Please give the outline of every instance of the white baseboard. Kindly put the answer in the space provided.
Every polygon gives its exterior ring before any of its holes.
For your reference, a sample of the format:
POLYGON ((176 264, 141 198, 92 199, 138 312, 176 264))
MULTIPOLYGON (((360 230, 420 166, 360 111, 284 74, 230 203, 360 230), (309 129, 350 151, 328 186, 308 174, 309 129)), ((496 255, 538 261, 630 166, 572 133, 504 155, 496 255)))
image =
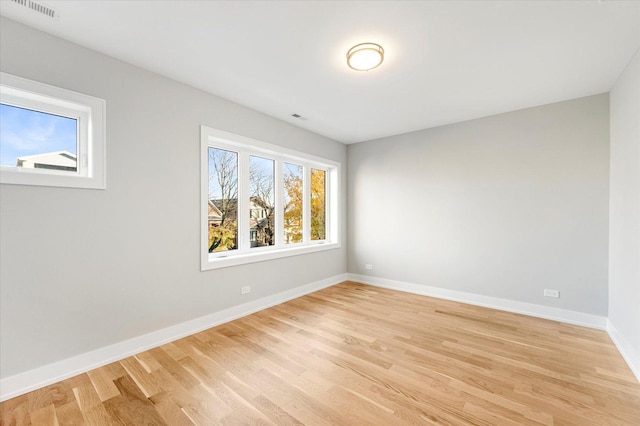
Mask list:
POLYGON ((337 284, 347 280, 347 274, 340 274, 335 276, 239 305, 192 320, 172 326, 82 354, 9 377, 0 380, 0 402, 7 400, 31 391, 60 381, 161 345, 198 332, 233 320, 276 305, 337 284))
POLYGON ((621 335, 613 324, 607 319, 607 332, 620 353, 640 383, 640 353, 621 335))
POLYGON ((155 347, 273 306, 340 283, 349 280, 379 287, 460 302, 574 324, 607 331, 616 346, 636 377, 640 380, 640 356, 634 349, 605 317, 539 305, 457 291, 350 273, 335 276, 240 305, 124 341, 9 377, 0 380, 0 402, 88 371, 155 347))
POLYGON ((574 311, 540 305, 493 297, 429 286, 349 273, 348 280, 379 287, 464 303, 547 319, 603 330, 607 330, 607 318, 595 315, 574 311))

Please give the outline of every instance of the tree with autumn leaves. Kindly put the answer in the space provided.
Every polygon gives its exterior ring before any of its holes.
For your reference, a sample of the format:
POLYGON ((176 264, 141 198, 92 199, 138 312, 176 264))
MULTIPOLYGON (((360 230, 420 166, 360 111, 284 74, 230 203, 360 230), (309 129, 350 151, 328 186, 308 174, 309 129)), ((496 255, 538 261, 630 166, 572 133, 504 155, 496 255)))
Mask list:
POLYGON ((302 166, 286 165, 284 179, 285 196, 284 223, 285 243, 294 243, 301 242, 303 238, 302 232, 303 228, 302 220, 303 216, 303 191, 302 166))
POLYGON ((326 171, 313 169, 311 171, 311 240, 324 240, 326 237, 326 186, 326 171))
MULTIPOLYGON (((290 243, 301 242, 303 238, 302 234, 303 208, 303 191, 302 166, 296 166, 300 171, 296 173, 286 170, 284 178, 285 194, 284 226, 285 230, 285 242, 290 243)), ((324 240, 326 237, 326 172, 322 170, 311 169, 311 189, 310 193, 311 211, 311 240, 324 240)))

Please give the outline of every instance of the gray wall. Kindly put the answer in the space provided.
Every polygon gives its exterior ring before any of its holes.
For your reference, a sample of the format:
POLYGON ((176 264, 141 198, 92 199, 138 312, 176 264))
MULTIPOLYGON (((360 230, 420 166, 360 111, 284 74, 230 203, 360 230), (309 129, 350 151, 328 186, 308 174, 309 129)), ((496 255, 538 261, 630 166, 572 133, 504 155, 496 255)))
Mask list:
MULTIPOLYGON (((0 25, 0 59, 1 71, 106 99, 107 105, 107 191, 6 185, 0 186, 0 349, 0 369, 4 377, 243 303, 346 272, 346 240, 341 249, 200 273, 199 125, 203 124, 334 160, 346 164, 346 146, 197 90, 2 18, 0 25), (240 286, 252 284, 252 294, 240 296, 240 286)), ((344 230, 346 199, 343 195, 341 219, 344 230)), ((343 171, 343 190, 347 187, 343 171)))
POLYGON ((550 306, 603 316, 607 315, 609 129, 608 94, 603 94, 519 111, 349 146, 348 271, 353 273, 550 306), (544 288, 560 290, 560 299, 543 298, 544 288), (373 264, 373 271, 364 270, 364 263, 373 264))
POLYGON ((610 226, 609 287, 609 319, 634 352, 636 368, 640 368, 640 50, 634 57, 614 87, 611 93, 611 159, 610 190, 610 226))

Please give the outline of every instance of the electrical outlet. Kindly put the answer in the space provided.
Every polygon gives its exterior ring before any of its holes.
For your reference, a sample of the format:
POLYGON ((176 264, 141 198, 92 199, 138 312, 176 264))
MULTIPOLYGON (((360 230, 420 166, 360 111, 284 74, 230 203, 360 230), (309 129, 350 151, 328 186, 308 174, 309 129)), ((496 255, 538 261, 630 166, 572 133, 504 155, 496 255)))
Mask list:
POLYGON ((241 289, 241 293, 242 295, 247 294, 251 292, 251 287, 249 286, 243 286, 241 289))
POLYGON ((559 290, 545 289, 544 292, 544 296, 546 297, 559 298, 559 290))
POLYGON ((370 264, 365 264, 365 269, 368 270, 372 270, 373 268, 374 267, 370 264))

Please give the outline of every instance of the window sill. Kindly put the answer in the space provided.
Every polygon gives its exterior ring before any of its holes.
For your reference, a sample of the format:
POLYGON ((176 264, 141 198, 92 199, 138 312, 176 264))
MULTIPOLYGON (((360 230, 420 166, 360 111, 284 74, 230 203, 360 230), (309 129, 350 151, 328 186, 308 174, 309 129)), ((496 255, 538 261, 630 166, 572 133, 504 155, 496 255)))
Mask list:
POLYGON ((67 188, 96 189, 102 190, 106 189, 106 184, 104 175, 98 176, 82 176, 77 173, 52 171, 44 172, 39 172, 39 169, 26 169, 8 166, 0 166, 0 184, 26 185, 33 186, 43 186, 67 188))
POLYGON ((339 248, 342 246, 338 243, 325 243, 323 244, 316 244, 297 247, 279 249, 275 250, 266 250, 254 253, 231 254, 227 256, 222 256, 219 254, 213 254, 206 253, 205 257, 202 261, 201 270, 203 271, 223 268, 264 261, 318 252, 339 248))

